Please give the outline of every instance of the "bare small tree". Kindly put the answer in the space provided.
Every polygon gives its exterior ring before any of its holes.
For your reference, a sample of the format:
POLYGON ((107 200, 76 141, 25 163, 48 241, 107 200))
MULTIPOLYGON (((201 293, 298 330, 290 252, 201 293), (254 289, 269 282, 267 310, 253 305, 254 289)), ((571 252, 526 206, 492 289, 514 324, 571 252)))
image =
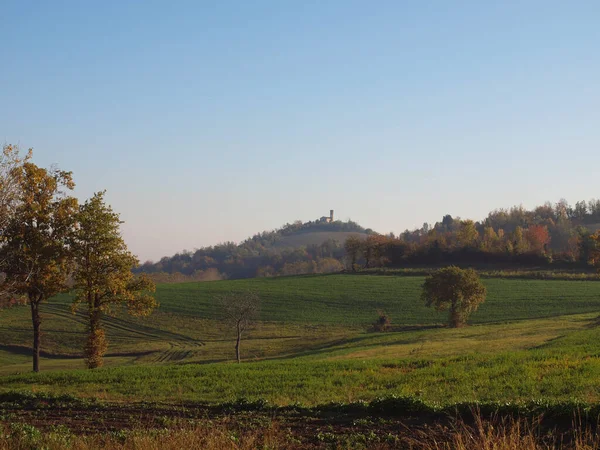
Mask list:
POLYGON ((250 291, 245 292, 232 292, 224 294, 219 298, 222 308, 224 318, 226 322, 235 327, 237 336, 235 349, 237 362, 240 363, 241 359, 240 354, 240 346, 242 334, 254 321, 258 315, 260 299, 257 293, 250 291))

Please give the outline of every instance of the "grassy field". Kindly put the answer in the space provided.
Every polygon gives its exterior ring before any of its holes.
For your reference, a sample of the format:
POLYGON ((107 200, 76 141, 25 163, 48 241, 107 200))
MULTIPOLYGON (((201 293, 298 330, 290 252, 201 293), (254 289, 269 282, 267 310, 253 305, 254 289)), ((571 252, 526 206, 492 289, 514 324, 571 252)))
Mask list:
POLYGON ((157 295, 162 307, 148 319, 136 319, 123 316, 107 319, 107 330, 111 345, 106 369, 95 371, 63 371, 84 367, 78 357, 85 333, 84 316, 70 313, 68 296, 59 297, 44 307, 44 348, 47 352, 41 368, 52 371, 36 375, 13 375, 29 371, 30 358, 26 350, 31 338, 27 308, 18 308, 2 312, 0 324, 0 374, 5 374, 0 390, 26 389, 95 396, 117 400, 151 397, 163 400, 193 400, 216 402, 240 397, 263 398, 278 404, 365 400, 384 395, 412 395, 443 403, 467 400, 523 400, 540 397, 597 401, 600 390, 599 334, 594 322, 600 307, 600 282, 586 281, 485 279, 489 298, 472 317, 472 326, 454 331, 443 326, 447 316, 424 307, 419 297, 423 277, 328 275, 159 285, 157 295), (215 297, 224 291, 255 289, 262 296, 261 319, 243 342, 242 353, 247 363, 240 366, 228 363, 233 358, 233 335, 221 321, 215 297), (379 308, 392 316, 393 330, 388 333, 372 333, 368 329, 379 308))
MULTIPOLYGON (((160 286, 157 293, 163 311, 190 316, 199 316, 209 319, 219 319, 218 305, 212 299, 224 291, 256 290, 262 298, 261 317, 263 321, 362 326, 369 324, 376 318, 376 310, 381 309, 389 313, 395 322, 405 325, 442 323, 446 316, 425 307, 419 298, 424 277, 398 277, 339 275, 317 275, 313 276, 266 278, 205 283, 173 284, 160 286)), ((471 323, 484 323, 532 319, 600 310, 600 283, 590 281, 486 279, 485 283, 488 290, 487 302, 472 317, 471 323)))
MULTIPOLYGON (((157 293, 161 307, 149 318, 139 319, 123 316, 107 319, 107 333, 111 344, 107 365, 172 363, 177 362, 217 362, 232 359, 232 332, 222 322, 216 297, 223 292, 253 290, 258 291, 262 300, 259 323, 249 332, 243 344, 244 358, 253 360, 317 354, 324 349, 372 338, 367 329, 377 316, 377 310, 382 310, 391 316, 396 332, 391 335, 402 339, 416 328, 421 327, 423 347, 435 342, 435 333, 426 329, 444 324, 446 315, 425 307, 419 298, 423 277, 328 275, 158 285, 157 293)), ((588 281, 485 279, 489 297, 471 319, 473 325, 512 323, 600 311, 600 283, 588 281)), ((85 336, 85 316, 80 313, 74 316, 69 309, 70 297, 61 295, 42 307, 44 356, 43 367, 53 369, 82 367, 82 361, 78 359, 85 336)), ((0 374, 28 371, 29 361, 28 349, 31 344, 31 326, 27 308, 16 308, 0 313, 0 374)), ((388 356, 403 356, 402 352, 396 354, 393 346, 387 346, 385 351, 388 356)), ((537 331, 539 343, 549 337, 537 331)), ((471 348, 464 341, 456 345, 466 349, 471 348)))
POLYGON ((600 400, 600 329, 594 326, 594 315, 577 315, 564 319, 546 319, 503 326, 489 325, 453 330, 444 328, 359 336, 301 356, 237 364, 226 363, 138 366, 86 371, 65 371, 4 377, 0 391, 22 389, 116 400, 134 400, 148 397, 156 401, 198 401, 216 403, 242 398, 263 399, 282 405, 297 402, 311 405, 324 402, 368 400, 387 395, 417 396, 427 401, 445 404, 468 401, 527 401, 538 398, 595 402, 600 400))
MULTIPOLYGON (((430 435, 430 426, 439 428, 439 437, 448 436, 442 423, 452 411, 483 407, 540 414, 562 418, 560 423, 551 421, 539 433, 530 428, 525 434, 544 447, 549 435, 558 442, 562 432, 579 411, 600 411, 600 283, 596 281, 537 280, 486 278, 487 300, 471 318, 469 327, 451 330, 444 325, 447 315, 424 307, 419 297, 423 276, 324 275, 160 285, 156 291, 161 307, 149 318, 139 319, 121 315, 105 320, 110 347, 105 369, 84 370, 80 355, 85 336, 85 315, 69 312, 70 296, 59 296, 44 306, 42 373, 30 373, 31 327, 27 308, 17 307, 0 313, 0 432, 0 447, 13 448, 22 441, 25 449, 39 446, 49 437, 73 443, 91 431, 103 434, 110 428, 115 448, 135 437, 121 428, 150 437, 144 428, 163 428, 204 439, 214 435, 204 427, 216 427, 224 433, 215 448, 222 448, 234 435, 234 448, 252 447, 256 437, 275 432, 279 444, 268 444, 275 448, 359 448, 374 445, 413 445, 414 432, 401 436, 407 420, 423 430, 420 440, 430 435), (216 296, 227 291, 241 291, 256 290, 261 298, 260 319, 242 341, 243 364, 235 364, 233 331, 222 322, 216 296), (392 317, 392 329, 384 334, 369 331, 379 309, 392 317), (400 419, 374 419, 372 404, 379 413, 404 414, 400 419), (275 405, 275 410, 262 410, 264 404, 275 405), (57 423, 66 425, 57 435, 57 423), (45 430, 42 435, 31 423, 45 430), (413 417, 428 411, 428 417, 413 417)), ((596 433, 581 425, 576 432, 597 442, 596 433)), ((110 443, 92 439, 81 448, 100 448, 110 443)), ((490 430, 501 430, 505 423, 493 425, 488 416, 483 426, 490 430)), ((512 436, 518 440, 522 434, 518 429, 512 436)), ((592 445, 567 448, 596 448, 592 445)))

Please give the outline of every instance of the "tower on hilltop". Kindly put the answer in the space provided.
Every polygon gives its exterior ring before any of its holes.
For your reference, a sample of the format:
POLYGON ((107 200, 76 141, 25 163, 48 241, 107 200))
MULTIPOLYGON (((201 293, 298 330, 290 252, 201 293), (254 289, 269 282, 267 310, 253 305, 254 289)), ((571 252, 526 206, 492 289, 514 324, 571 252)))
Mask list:
POLYGON ((330 217, 324 216, 319 219, 319 222, 330 223, 334 222, 334 209, 330 210, 330 217))

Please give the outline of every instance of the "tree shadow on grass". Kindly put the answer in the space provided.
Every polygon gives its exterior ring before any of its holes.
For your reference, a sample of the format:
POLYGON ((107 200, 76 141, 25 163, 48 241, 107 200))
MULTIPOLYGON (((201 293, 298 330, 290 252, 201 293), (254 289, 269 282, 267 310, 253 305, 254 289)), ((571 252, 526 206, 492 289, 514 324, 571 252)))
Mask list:
MULTIPOLYGON (((31 356, 33 351, 31 347, 26 346, 14 345, 0 345, 0 350, 1 350, 17 355, 27 356, 31 356)), ((66 354, 55 353, 51 353, 40 349, 40 356, 47 359, 80 359, 83 357, 80 355, 66 354)))
POLYGON ((424 331, 433 329, 444 328, 444 325, 409 325, 405 326, 398 326, 385 332, 370 332, 351 338, 343 338, 310 347, 299 351, 277 356, 270 357, 264 359, 273 360, 287 360, 305 356, 316 356, 328 353, 340 346, 339 350, 352 350, 352 344, 358 344, 369 341, 376 337, 396 337, 399 339, 382 344, 381 342, 367 343, 364 346, 368 348, 384 345, 394 345, 414 343, 413 339, 403 339, 402 334, 407 332, 424 331), (349 345, 351 347, 341 347, 349 345))
POLYGON ((586 326, 586 328, 591 329, 595 328, 600 327, 600 315, 597 316, 597 317, 590 319, 589 318, 589 322, 586 326))

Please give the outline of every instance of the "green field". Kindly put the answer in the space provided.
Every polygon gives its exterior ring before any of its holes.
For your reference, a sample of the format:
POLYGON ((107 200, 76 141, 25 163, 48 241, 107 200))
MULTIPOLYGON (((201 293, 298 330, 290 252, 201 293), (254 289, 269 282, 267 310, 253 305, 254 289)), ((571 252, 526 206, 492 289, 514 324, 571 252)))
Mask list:
POLYGON ((497 325, 478 326, 457 330, 440 329, 359 336, 312 352, 305 356, 240 364, 221 363, 126 367, 91 371, 66 371, 4 377, 1 390, 23 389, 97 397, 114 400, 134 400, 148 397, 156 401, 177 401, 188 400, 215 403, 243 398, 268 400, 276 404, 302 403, 311 405, 331 401, 347 401, 368 400, 387 395, 418 396, 428 401, 445 404, 466 401, 528 401, 541 398, 565 401, 575 399, 587 402, 600 401, 600 329, 591 326, 593 315, 577 315, 564 319, 546 319, 504 326, 499 330, 497 325))
POLYGON ((41 374, 27 374, 31 362, 26 350, 32 336, 26 307, 4 311, 0 317, 0 374, 4 374, 0 392, 20 389, 119 400, 151 399, 169 402, 187 400, 216 403, 240 398, 265 399, 277 404, 367 400, 386 395, 407 395, 445 404, 462 401, 526 401, 537 399, 600 401, 600 329, 595 324, 600 305, 600 283, 593 281, 487 279, 488 299, 472 317, 471 326, 459 330, 443 327, 447 315, 425 308, 419 298, 423 277, 328 275, 160 285, 156 293, 162 307, 148 319, 137 319, 121 316, 107 320, 107 332, 111 345, 105 369, 85 371, 79 356, 85 333, 84 316, 70 313, 68 295, 57 298, 44 307, 44 350, 41 374), (261 295, 261 318, 243 342, 244 365, 233 364, 233 335, 221 321, 215 297, 221 292, 255 290, 261 295), (393 330, 385 334, 368 331, 379 308, 392 316, 393 330))

